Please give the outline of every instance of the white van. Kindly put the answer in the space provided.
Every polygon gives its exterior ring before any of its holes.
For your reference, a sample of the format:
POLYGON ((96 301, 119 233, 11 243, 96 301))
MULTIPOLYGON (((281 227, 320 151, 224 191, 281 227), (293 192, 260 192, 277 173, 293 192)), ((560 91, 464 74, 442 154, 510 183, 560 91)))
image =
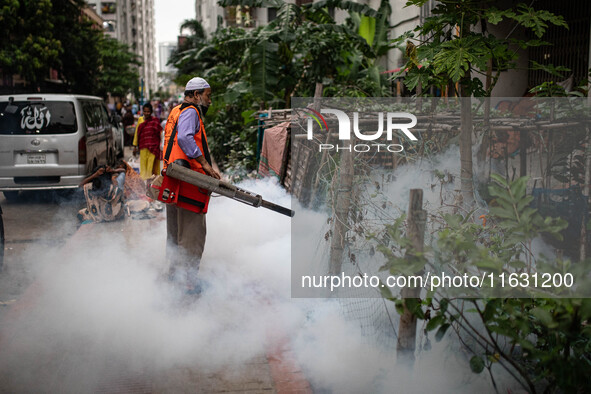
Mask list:
POLYGON ((118 155, 113 128, 107 109, 101 98, 92 96, 59 94, 0 95, 0 189, 8 200, 16 199, 20 190, 66 189, 78 187, 80 183, 96 166, 114 163, 118 155))

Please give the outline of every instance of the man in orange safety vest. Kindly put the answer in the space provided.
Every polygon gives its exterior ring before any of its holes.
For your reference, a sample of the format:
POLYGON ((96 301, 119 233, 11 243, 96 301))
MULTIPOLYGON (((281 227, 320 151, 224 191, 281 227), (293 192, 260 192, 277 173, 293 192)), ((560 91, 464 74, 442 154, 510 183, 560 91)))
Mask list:
MULTIPOLYGON (((164 169, 170 163, 175 162, 190 168, 195 171, 208 175, 216 179, 220 179, 220 175, 212 166, 212 162, 208 146, 203 117, 211 103, 211 87, 203 78, 195 77, 186 84, 184 102, 171 110, 165 128, 164 151, 164 169)), ((197 275, 205 244, 206 234, 206 223, 205 212, 195 212, 180 208, 173 204, 166 204, 167 220, 167 256, 170 263, 169 276, 172 280, 186 287, 186 292, 190 294, 199 294, 201 290, 201 285, 197 275)))

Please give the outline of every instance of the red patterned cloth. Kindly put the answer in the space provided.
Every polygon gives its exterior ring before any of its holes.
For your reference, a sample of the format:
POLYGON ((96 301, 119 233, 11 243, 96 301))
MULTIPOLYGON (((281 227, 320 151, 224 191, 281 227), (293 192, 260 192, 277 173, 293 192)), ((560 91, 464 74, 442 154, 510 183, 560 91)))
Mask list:
POLYGON ((158 158, 160 157, 160 140, 162 128, 157 117, 151 116, 150 118, 141 123, 138 127, 138 141, 139 149, 147 149, 158 158))

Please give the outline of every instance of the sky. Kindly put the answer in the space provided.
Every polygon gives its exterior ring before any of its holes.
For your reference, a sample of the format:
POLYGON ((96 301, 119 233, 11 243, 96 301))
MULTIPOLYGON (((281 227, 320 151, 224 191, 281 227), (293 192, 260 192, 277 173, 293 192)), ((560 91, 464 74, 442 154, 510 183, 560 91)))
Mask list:
POLYGON ((179 27, 185 19, 195 19, 195 0, 154 0, 155 16, 156 27, 155 32, 156 40, 156 44, 163 42, 176 42, 179 31, 179 27))

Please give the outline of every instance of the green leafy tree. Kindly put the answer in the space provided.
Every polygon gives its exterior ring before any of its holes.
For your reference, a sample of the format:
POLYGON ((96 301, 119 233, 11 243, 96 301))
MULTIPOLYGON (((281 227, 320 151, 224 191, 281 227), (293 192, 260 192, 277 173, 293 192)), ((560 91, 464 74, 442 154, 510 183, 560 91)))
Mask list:
POLYGON ((189 75, 201 75, 205 69, 204 65, 194 61, 197 56, 200 56, 199 51, 208 44, 204 30, 200 22, 194 19, 184 20, 180 27, 180 31, 190 31, 186 37, 186 41, 182 45, 172 52, 168 64, 173 64, 178 70, 179 80, 176 82, 183 86, 190 78, 189 75))
POLYGON ((131 52, 126 44, 121 43, 115 39, 104 36, 99 43, 100 68, 95 93, 104 97, 108 93, 114 96, 123 96, 130 92, 137 92, 139 85, 139 75, 137 67, 141 64, 136 55, 131 52))
MULTIPOLYGON (((513 4, 507 9, 497 9, 498 2, 490 0, 479 1, 467 0, 445 0, 439 2, 425 22, 412 32, 408 32, 401 36, 399 40, 409 40, 409 48, 406 52, 409 59, 405 67, 409 70, 404 82, 412 90, 421 82, 424 89, 431 86, 440 87, 442 83, 460 83, 461 90, 456 93, 461 96, 489 96, 498 80, 502 71, 516 67, 517 53, 516 47, 521 49, 548 44, 541 39, 550 24, 569 28, 562 16, 555 15, 545 10, 537 10, 525 3, 513 4), (488 25, 496 25, 506 20, 516 26, 504 37, 497 37, 489 31, 488 25), (485 75, 491 64, 497 64, 496 71, 489 86, 484 87, 477 75, 485 75), (531 31, 535 39, 519 39, 512 37, 518 28, 531 31), (425 66, 419 69, 418 65, 425 66)), ((412 0, 407 2, 407 6, 423 6, 427 0, 412 0)))
MULTIPOLYGON (((514 44, 523 49, 548 43, 540 40, 549 24, 568 27, 562 16, 555 15, 545 10, 536 10, 528 5, 521 3, 502 9, 496 8, 498 2, 491 0, 476 1, 472 0, 441 0, 432 11, 432 15, 412 32, 408 32, 401 36, 399 40, 407 40, 406 54, 409 60, 403 70, 408 70, 404 80, 405 85, 411 89, 421 86, 424 90, 431 86, 439 87, 450 84, 455 88, 455 83, 460 87, 456 93, 459 97, 482 96, 489 96, 498 80, 502 71, 516 67, 517 52, 511 48, 514 44), (522 29, 529 30, 535 35, 536 39, 530 40, 515 39, 510 36, 516 29, 515 27, 508 36, 499 38, 489 32, 488 24, 495 25, 503 21, 509 21, 522 29), (492 73, 492 63, 498 64, 496 75, 488 77, 487 87, 483 85, 477 74, 487 76, 492 73)), ((460 143, 461 177, 461 190, 464 203, 469 206, 473 205, 472 166, 472 125, 471 104, 466 100, 462 100, 462 110, 460 143)), ((422 7, 428 0, 409 0, 407 6, 422 7)))
MULTIPOLYGON (((394 298, 386 291, 385 296, 395 302, 397 309, 402 310, 404 304, 420 319, 425 320, 425 333, 435 332, 435 340, 441 340, 450 329, 455 332, 463 345, 471 354, 467 365, 475 373, 488 372, 494 387, 498 390, 493 367, 498 366, 505 369, 527 392, 584 392, 591 383, 589 375, 591 348, 591 330, 586 323, 591 317, 591 303, 589 299, 549 298, 521 298, 481 297, 470 299, 454 299, 435 291, 424 300, 394 298)), ((414 260, 409 268, 409 260, 385 244, 377 248, 387 259, 384 269, 393 274, 407 274, 428 266, 434 272, 470 272, 519 275, 538 271, 552 274, 569 272, 582 280, 578 286, 587 286, 585 279, 589 261, 576 266, 561 260, 551 261, 538 256, 534 269, 531 240, 542 233, 560 238, 560 232, 567 226, 564 220, 544 217, 530 205, 533 198, 526 193, 527 176, 508 183, 502 176, 493 175, 494 183, 490 185, 489 192, 493 199, 487 225, 483 227, 458 214, 443 214, 443 228, 439 229, 431 249, 414 260)), ((386 227, 389 238, 406 251, 412 249, 411 243, 406 239, 401 219, 386 227)), ((523 295, 533 294, 540 289, 531 287, 523 295)), ((568 292, 567 288, 555 290, 568 292)))
POLYGON ((177 81, 181 85, 196 74, 207 78, 214 90, 214 101, 210 112, 215 114, 210 123, 213 155, 224 165, 225 158, 230 157, 230 162, 244 164, 251 169, 255 167, 256 131, 256 119, 244 115, 269 106, 276 108, 289 107, 292 95, 312 96, 317 83, 324 83, 324 93, 330 95, 365 96, 386 94, 387 80, 380 74, 376 59, 387 51, 387 19, 383 13, 389 14, 388 1, 382 1, 382 7, 379 12, 363 4, 342 0, 325 0, 300 6, 275 0, 224 0, 219 3, 224 6, 277 7, 277 18, 267 25, 248 30, 235 27, 218 29, 207 42, 189 39, 193 47, 181 50, 175 55, 174 64, 179 70, 177 81), (328 10, 333 7, 349 11, 352 20, 348 24, 337 25, 328 10), (371 22, 376 29, 367 32, 360 26, 371 22))
POLYGON ((105 96, 108 92, 117 96, 123 96, 129 91, 137 90, 139 76, 136 68, 140 63, 125 45, 104 36, 103 31, 94 27, 90 21, 83 17, 82 9, 87 3, 82 0, 49 0, 31 1, 5 0, 0 3, 0 43, 0 67, 3 73, 8 75, 19 74, 26 82, 25 89, 34 90, 42 87, 44 81, 49 78, 49 69, 56 69, 66 88, 70 92, 105 96))
MULTIPOLYGON (((389 95, 387 78, 381 73, 382 69, 379 63, 388 53, 392 49, 396 47, 395 41, 388 39, 389 25, 389 17, 392 12, 390 2, 386 0, 382 0, 375 16, 364 14, 360 14, 352 12, 348 21, 350 28, 358 33, 367 43, 371 49, 371 53, 369 56, 359 51, 348 54, 348 68, 343 69, 340 73, 345 76, 348 80, 353 81, 360 86, 360 90, 365 92, 365 96, 385 97, 389 95)), ((333 96, 347 96, 346 91, 337 91, 333 96)))
POLYGON ((54 11, 51 0, 1 0, 0 5, 0 67, 5 75, 19 74, 25 81, 28 88, 35 89, 49 76, 50 67, 55 66, 59 56, 63 53, 63 49, 54 34, 55 26, 51 16, 54 11))
POLYGON ((86 2, 79 0, 75 1, 69 0, 52 0, 54 7, 53 19, 54 25, 60 27, 55 29, 55 35, 63 50, 62 55, 58 58, 56 67, 60 76, 65 82, 70 92, 85 94, 97 94, 97 81, 99 80, 101 59, 99 50, 103 32, 93 27, 91 22, 82 17, 81 10, 86 2))
POLYGON ((141 63, 125 44, 104 35, 103 31, 93 26, 92 22, 83 17, 82 8, 87 4, 81 0, 52 0, 55 12, 52 16, 55 26, 60 27, 55 29, 55 36, 59 41, 63 51, 57 62, 57 69, 71 92, 104 96, 108 93, 114 96, 123 96, 130 92, 137 92, 139 83, 139 75, 137 68, 141 63))

